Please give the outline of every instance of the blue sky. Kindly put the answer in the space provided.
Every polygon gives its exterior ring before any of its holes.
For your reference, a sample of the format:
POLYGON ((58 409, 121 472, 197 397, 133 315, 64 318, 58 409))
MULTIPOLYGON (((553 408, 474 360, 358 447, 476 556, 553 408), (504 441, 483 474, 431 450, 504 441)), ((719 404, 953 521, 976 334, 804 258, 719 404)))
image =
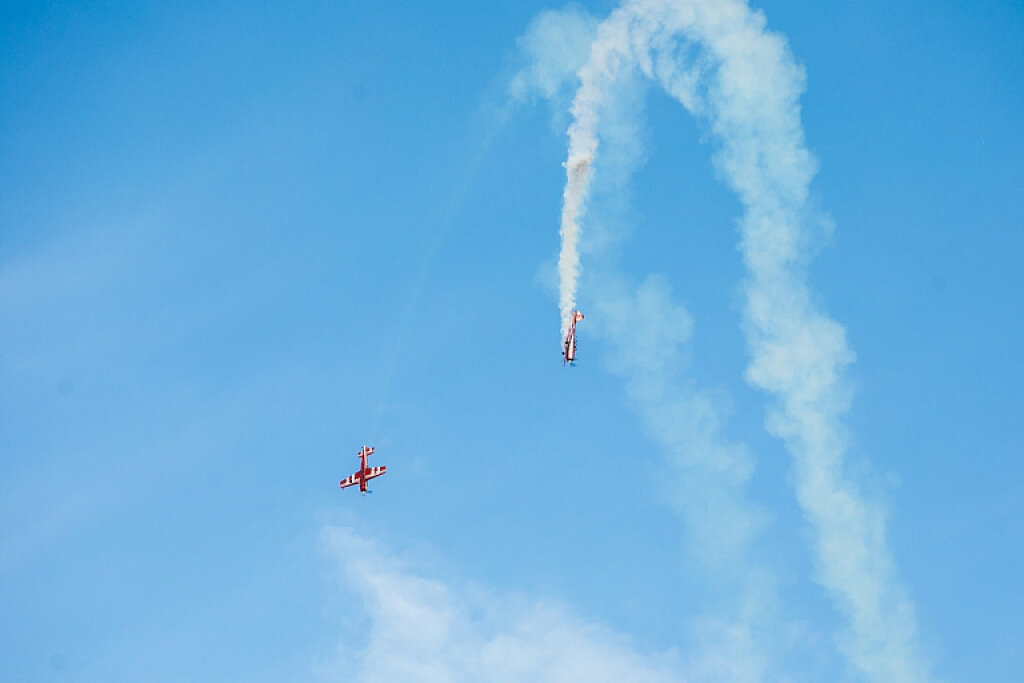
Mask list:
MULTIPOLYGON (((752 680, 875 680, 842 645, 852 619, 822 577, 816 529, 798 499, 799 476, 787 445, 764 426, 774 398, 744 377, 751 362, 740 237, 745 205, 730 187, 711 126, 641 77, 616 85, 583 231, 579 366, 561 367, 556 273, 573 69, 615 3, 384 3, 288 4, 8 3, 0 13, 0 679, 13 681, 752 680), (750 472, 722 488, 730 518, 702 497, 715 477, 667 454, 650 382, 685 406, 713 406, 718 434, 694 452, 750 472), (389 469, 370 497, 336 489, 366 442, 389 469), (727 533, 740 518, 757 520, 743 552, 713 561, 706 529, 727 533), (511 93, 509 84, 541 63, 560 73, 559 88, 511 93)), ((1023 276, 1024 10, 1014 2, 879 2, 755 3, 806 77, 798 105, 805 143, 817 163, 807 202, 817 221, 805 278, 816 309, 841 326, 856 360, 845 367, 842 477, 870 510, 884 511, 882 573, 915 612, 910 648, 934 681, 1012 681, 1023 668, 1024 446, 1023 276)))

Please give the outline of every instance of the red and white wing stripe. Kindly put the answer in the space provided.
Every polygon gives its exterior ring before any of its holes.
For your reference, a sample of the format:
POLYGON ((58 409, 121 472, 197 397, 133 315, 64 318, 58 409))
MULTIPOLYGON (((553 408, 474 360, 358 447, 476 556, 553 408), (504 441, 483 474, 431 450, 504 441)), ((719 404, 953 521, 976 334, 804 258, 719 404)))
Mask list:
POLYGON ((382 475, 386 473, 386 466, 377 466, 375 467, 367 468, 366 473, 366 479, 368 480, 382 475))
POLYGON ((360 473, 356 473, 346 478, 340 482, 340 487, 344 488, 358 484, 360 480, 360 473))

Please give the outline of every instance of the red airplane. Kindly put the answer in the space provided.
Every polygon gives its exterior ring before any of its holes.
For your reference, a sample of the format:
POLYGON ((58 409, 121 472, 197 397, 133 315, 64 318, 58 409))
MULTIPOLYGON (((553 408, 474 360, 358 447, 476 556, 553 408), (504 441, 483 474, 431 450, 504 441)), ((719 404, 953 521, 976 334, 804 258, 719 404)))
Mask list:
POLYGON ((345 488, 358 484, 362 494, 368 493, 367 483, 369 480, 382 475, 386 473, 386 466, 368 467, 368 458, 374 453, 375 449, 371 447, 364 446, 358 453, 360 460, 360 469, 355 473, 340 482, 340 487, 345 488))
POLYGON ((583 314, 577 310, 573 313, 563 344, 563 365, 567 364, 571 366, 574 365, 576 350, 576 323, 584 319, 583 314))

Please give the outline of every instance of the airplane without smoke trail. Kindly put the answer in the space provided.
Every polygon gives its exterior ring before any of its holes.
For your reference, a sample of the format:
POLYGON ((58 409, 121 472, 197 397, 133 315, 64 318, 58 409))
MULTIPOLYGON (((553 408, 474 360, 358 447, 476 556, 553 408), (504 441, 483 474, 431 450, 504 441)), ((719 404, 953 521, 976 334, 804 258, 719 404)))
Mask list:
POLYGON ((580 311, 576 310, 573 313, 563 344, 563 365, 574 365, 576 353, 576 326, 577 322, 583 320, 584 316, 580 311))
POLYGON ((358 453, 360 460, 360 469, 355 473, 340 482, 340 488, 345 488, 358 484, 362 494, 368 493, 367 482, 370 480, 386 473, 386 466, 368 467, 368 458, 374 453, 375 449, 371 447, 364 446, 358 453))

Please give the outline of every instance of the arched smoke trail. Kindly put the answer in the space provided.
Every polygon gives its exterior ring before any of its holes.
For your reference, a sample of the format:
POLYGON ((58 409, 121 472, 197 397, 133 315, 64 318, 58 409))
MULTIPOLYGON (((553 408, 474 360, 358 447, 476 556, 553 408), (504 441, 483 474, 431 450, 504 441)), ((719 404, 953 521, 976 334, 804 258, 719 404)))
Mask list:
MULTIPOLYGON (((665 279, 649 278, 637 288, 631 285, 608 263, 591 267, 588 289, 597 324, 590 331, 608 338, 608 369, 623 378, 629 403, 642 419, 644 428, 664 458, 659 490, 682 521, 688 540, 687 550, 711 580, 700 603, 687 616, 686 680, 704 683, 762 683, 793 652, 794 643, 802 638, 799 626, 781 614, 775 575, 753 551, 766 522, 765 512, 749 499, 748 488, 754 465, 744 446, 725 437, 718 398, 685 381, 686 350, 693 328, 690 314, 673 297, 665 279)), ((577 89, 577 71, 587 71, 583 89, 590 97, 577 96, 566 191, 568 235, 578 238, 579 211, 590 191, 601 194, 605 211, 625 203, 629 178, 642 159, 642 107, 647 78, 638 71, 631 49, 634 17, 621 10, 603 24, 574 6, 538 15, 518 43, 529 63, 508 84, 512 101, 523 101, 538 93, 558 108, 567 107, 577 89), (601 176, 590 176, 589 163, 601 138, 601 176)), ((608 228, 594 225, 586 253, 595 256, 619 241, 608 228)), ((563 312, 571 313, 575 302, 562 298, 563 312)), ((571 285, 562 292, 572 294, 578 269, 572 271, 571 285)), ((605 223, 604 213, 595 222, 605 223)))
POLYGON ((744 205, 740 245, 746 267, 744 326, 751 358, 746 380, 775 397, 767 422, 768 430, 782 438, 793 457, 797 499, 814 533, 819 579, 849 622, 838 646, 848 661, 872 681, 908 683, 928 680, 928 667, 917 652, 913 606, 899 582, 885 542, 884 514, 877 504, 865 500, 842 471, 846 445, 840 420, 848 402, 842 374, 853 358, 842 327, 814 307, 804 274, 810 230, 806 195, 816 166, 804 143, 798 100, 804 86, 804 72, 794 61, 783 38, 766 30, 764 17, 741 0, 629 0, 598 27, 589 60, 579 72, 580 85, 573 102, 561 228, 562 248, 559 260, 561 314, 563 330, 575 305, 579 265, 579 240, 592 170, 599 168, 599 119, 625 70, 640 69, 695 115, 706 120, 718 144, 714 162, 744 205))

